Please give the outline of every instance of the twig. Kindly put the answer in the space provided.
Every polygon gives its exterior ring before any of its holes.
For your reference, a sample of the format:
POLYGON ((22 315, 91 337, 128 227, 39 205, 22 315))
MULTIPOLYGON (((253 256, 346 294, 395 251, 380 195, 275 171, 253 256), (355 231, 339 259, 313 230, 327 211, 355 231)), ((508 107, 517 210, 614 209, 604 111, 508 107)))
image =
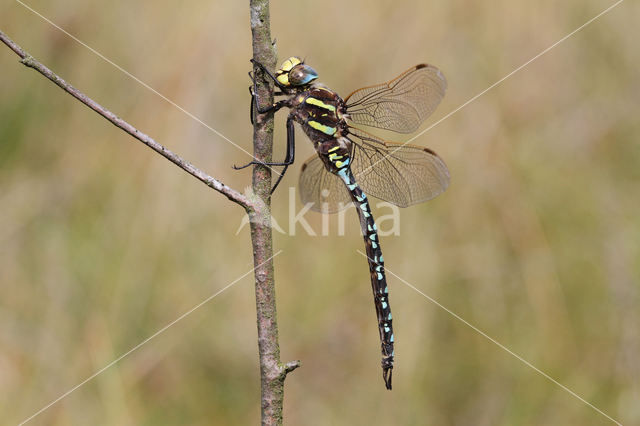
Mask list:
POLYGON ((39 62, 25 51, 4 33, 0 30, 0 40, 18 55, 22 64, 37 71, 75 98, 99 114, 113 124, 126 132, 208 186, 224 195, 230 200, 242 206, 248 211, 254 211, 254 204, 251 199, 210 176, 187 161, 163 146, 150 137, 96 102, 57 75, 47 67, 39 62))

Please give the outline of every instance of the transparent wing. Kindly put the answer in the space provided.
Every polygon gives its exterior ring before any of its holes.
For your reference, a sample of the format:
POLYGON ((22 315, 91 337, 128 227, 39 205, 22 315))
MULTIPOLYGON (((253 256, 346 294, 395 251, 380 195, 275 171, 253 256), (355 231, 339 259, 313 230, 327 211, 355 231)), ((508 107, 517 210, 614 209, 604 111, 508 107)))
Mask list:
POLYGON ((411 68, 392 80, 381 84, 365 87, 352 92, 345 100, 347 111, 351 120, 356 123, 403 133, 410 133, 415 131, 427 117, 431 115, 444 96, 447 85, 446 79, 439 69, 431 65, 421 64, 411 68))
POLYGON ((301 199, 304 204, 311 203, 311 210, 323 213, 335 213, 347 207, 351 201, 348 191, 343 181, 337 176, 328 172, 319 156, 316 154, 306 160, 301 169, 301 173, 299 179, 299 188, 301 199))
MULTIPOLYGON (((385 141, 361 130, 351 127, 347 136, 353 143, 351 167, 357 181, 365 193, 398 206, 405 207, 432 199, 447 189, 450 178, 448 170, 442 159, 433 151, 419 146, 385 141)), ((349 193, 341 179, 327 171, 321 159, 316 155, 305 162, 302 168, 299 185, 302 201, 306 203, 313 203, 312 210, 327 213, 333 213, 347 206, 350 201, 349 193)))
POLYGON ((450 176, 447 167, 441 158, 434 152, 427 148, 414 145, 384 141, 377 137, 361 130, 350 127, 348 137, 354 144, 351 167, 357 181, 365 193, 398 206, 405 207, 430 200, 445 191, 449 184, 450 176))

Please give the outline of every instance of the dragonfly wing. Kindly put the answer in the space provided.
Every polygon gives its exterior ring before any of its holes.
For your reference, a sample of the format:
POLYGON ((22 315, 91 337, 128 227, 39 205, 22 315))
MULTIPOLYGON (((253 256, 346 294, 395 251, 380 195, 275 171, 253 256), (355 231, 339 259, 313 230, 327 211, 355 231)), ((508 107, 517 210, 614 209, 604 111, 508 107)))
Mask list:
POLYGON ((401 133, 411 133, 417 130, 424 120, 432 114, 444 96, 447 85, 446 79, 439 69, 431 65, 421 64, 411 68, 392 80, 381 84, 365 87, 352 92, 345 100, 348 116, 354 123, 395 131, 401 133))
POLYGON ((351 164, 351 168, 356 180, 360 185, 365 193, 398 206, 405 207, 432 199, 446 190, 449 184, 450 176, 447 167, 441 158, 434 152, 427 148, 414 145, 384 141, 377 137, 361 130, 350 127, 347 137, 354 143, 351 164))
POLYGON ((301 199, 304 204, 311 203, 311 210, 323 213, 335 213, 347 207, 351 202, 350 195, 343 181, 336 175, 329 173, 318 155, 314 155, 306 160, 301 169, 301 173, 299 179, 299 187, 301 199))

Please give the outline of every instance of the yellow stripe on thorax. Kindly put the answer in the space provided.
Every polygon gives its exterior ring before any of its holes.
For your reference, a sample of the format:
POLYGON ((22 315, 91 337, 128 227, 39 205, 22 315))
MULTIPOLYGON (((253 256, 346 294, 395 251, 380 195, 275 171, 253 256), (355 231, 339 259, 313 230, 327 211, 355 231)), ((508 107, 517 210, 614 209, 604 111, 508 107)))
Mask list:
POLYGON ((337 108, 333 105, 327 104, 324 102, 318 99, 311 97, 309 97, 304 101, 308 104, 316 106, 330 111, 335 112, 337 108))
POLYGON ((316 121, 310 120, 308 120, 307 123, 310 127, 314 128, 314 129, 331 136, 336 133, 337 129, 334 127, 327 126, 320 123, 316 121))

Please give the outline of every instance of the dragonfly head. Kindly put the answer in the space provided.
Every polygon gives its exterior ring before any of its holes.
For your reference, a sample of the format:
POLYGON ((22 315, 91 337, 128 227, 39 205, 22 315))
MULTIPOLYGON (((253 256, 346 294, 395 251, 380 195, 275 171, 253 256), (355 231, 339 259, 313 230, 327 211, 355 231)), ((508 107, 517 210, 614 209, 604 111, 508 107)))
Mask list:
POLYGON ((291 57, 284 61, 281 66, 276 72, 276 79, 283 85, 289 87, 302 87, 309 84, 319 76, 314 69, 307 65, 298 57, 291 57))

